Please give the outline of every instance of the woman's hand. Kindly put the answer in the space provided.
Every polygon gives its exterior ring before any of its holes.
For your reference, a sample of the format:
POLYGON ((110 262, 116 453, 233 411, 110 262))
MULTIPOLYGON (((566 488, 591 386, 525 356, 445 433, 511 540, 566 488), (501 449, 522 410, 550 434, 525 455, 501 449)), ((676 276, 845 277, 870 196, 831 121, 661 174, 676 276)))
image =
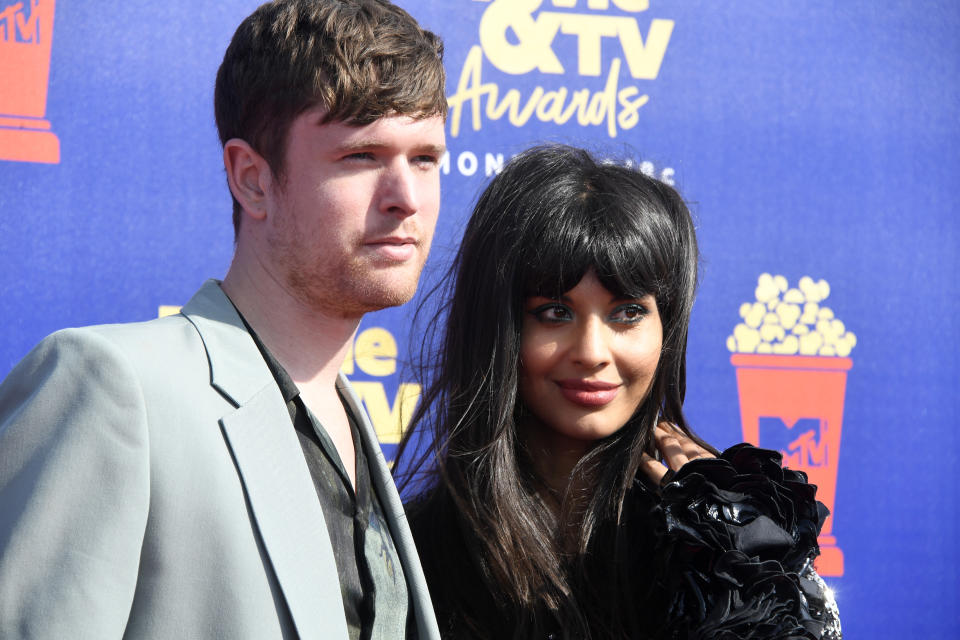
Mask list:
POLYGON ((711 458, 716 457, 695 442, 674 425, 667 422, 660 422, 654 430, 655 442, 663 462, 655 459, 644 452, 641 463, 641 468, 655 483, 659 485, 668 471, 676 472, 688 461, 701 458, 711 458))

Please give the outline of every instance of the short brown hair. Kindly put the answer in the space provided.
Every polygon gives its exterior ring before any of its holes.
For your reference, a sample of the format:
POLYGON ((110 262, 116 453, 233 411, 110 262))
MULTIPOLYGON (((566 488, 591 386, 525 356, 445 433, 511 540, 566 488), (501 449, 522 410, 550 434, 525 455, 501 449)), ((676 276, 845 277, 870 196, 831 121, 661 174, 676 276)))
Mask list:
MULTIPOLYGON (((443 46, 439 37, 421 27, 407 12, 385 0, 275 0, 262 5, 242 22, 233 36, 217 74, 214 98, 215 114, 221 145, 233 138, 243 139, 265 158, 275 176, 283 176, 287 137, 292 121, 305 110, 319 105, 328 110, 323 121, 365 125, 387 115, 402 114, 418 117, 446 116, 445 77, 442 61, 443 46)), ((240 205, 234 198, 233 217, 235 232, 239 229, 240 205)))

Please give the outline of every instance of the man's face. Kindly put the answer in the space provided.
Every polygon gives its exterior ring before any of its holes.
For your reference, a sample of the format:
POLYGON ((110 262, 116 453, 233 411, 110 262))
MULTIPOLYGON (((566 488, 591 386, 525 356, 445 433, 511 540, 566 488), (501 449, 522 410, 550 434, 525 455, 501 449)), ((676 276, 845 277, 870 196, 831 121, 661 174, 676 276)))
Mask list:
POLYGON ((444 123, 440 116, 417 120, 407 116, 384 117, 368 125, 358 127, 340 123, 319 124, 325 111, 313 108, 296 117, 290 128, 283 175, 271 190, 271 214, 268 218, 268 268, 300 302, 322 313, 343 317, 356 317, 370 311, 405 303, 412 297, 428 253, 439 210, 439 164, 445 148, 444 123))

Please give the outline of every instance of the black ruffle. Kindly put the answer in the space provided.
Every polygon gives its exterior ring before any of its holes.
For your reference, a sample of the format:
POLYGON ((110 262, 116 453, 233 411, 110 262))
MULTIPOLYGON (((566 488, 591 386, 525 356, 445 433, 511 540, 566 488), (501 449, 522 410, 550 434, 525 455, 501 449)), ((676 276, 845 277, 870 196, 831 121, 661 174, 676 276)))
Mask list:
POLYGON ((743 444, 725 450, 718 458, 696 460, 686 464, 660 489, 660 499, 654 507, 651 520, 659 527, 653 552, 656 596, 665 608, 667 622, 657 633, 657 639, 726 640, 820 639, 824 623, 811 615, 807 594, 811 585, 798 575, 819 553, 817 537, 828 511, 815 498, 816 487, 807 483, 804 473, 782 468, 780 453, 743 444))

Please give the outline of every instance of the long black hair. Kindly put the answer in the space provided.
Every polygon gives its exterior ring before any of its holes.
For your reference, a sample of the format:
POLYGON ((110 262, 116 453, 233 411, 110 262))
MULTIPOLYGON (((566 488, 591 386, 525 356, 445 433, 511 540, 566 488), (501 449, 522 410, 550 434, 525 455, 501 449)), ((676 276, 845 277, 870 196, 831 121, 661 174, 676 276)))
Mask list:
MULTIPOLYGON (((499 611, 517 628, 525 616, 550 615, 581 636, 608 623, 596 620, 598 612, 580 592, 594 535, 605 524, 618 524, 626 495, 636 478, 643 452, 656 455, 652 430, 659 420, 669 421, 704 444, 691 433, 683 413, 687 333, 697 281, 698 251, 691 215, 679 194, 670 186, 628 167, 597 161, 584 150, 558 145, 532 148, 511 160, 480 196, 447 279, 448 297, 437 316, 443 329, 438 348, 428 351, 435 365, 399 457, 412 437, 430 442, 415 469, 429 473, 430 486, 412 511, 412 519, 443 502, 456 522, 437 525, 452 526, 467 539, 463 545, 443 545, 421 550, 421 554, 472 553, 480 576, 499 611), (566 495, 558 517, 546 506, 537 489, 543 482, 536 477, 519 428, 524 410, 517 391, 523 303, 528 296, 558 297, 575 286, 590 269, 609 292, 628 299, 654 295, 663 327, 662 352, 649 395, 622 429, 598 442, 576 466, 572 476, 586 481, 589 493, 576 499, 566 495)), ((447 594, 431 585, 435 600, 447 594)))

